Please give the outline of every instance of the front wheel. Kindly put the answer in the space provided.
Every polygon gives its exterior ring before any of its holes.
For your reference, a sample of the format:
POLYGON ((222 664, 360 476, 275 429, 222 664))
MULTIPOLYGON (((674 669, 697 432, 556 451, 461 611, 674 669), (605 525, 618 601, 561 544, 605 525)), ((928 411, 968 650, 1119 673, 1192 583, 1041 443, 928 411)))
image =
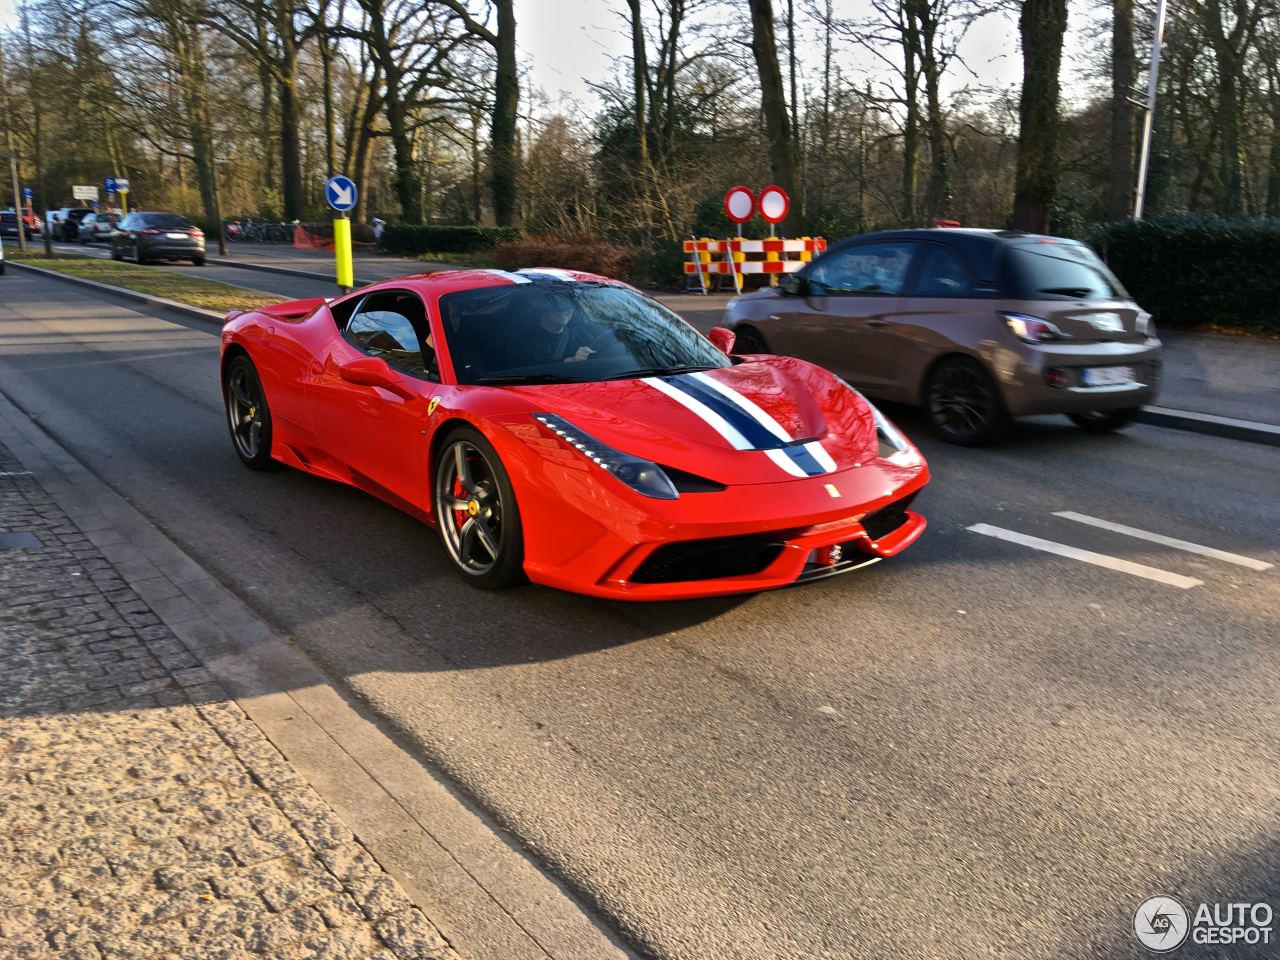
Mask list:
POLYGON ((206 261, 205 256, 201 255, 192 258, 192 264, 199 267, 205 265, 206 261))
POLYGON ((440 449, 435 468, 434 503, 437 525, 452 566, 472 585, 485 589, 498 589, 515 585, 523 580, 523 538, 518 506, 507 474, 495 450, 478 431, 465 426, 450 434, 440 449))
POLYGON ((1090 433, 1103 433, 1110 432, 1128 425, 1135 418, 1141 407, 1130 407, 1105 411, 1092 411, 1081 413, 1071 413, 1067 415, 1076 425, 1090 433))
POLYGON ((1008 416, 1000 399, 995 383, 980 362, 965 356, 953 356, 942 360, 930 374, 925 393, 927 413, 934 426, 946 441, 964 446, 979 446, 996 440, 1008 426, 1008 416))
POLYGON ((761 333, 750 327, 743 327, 735 331, 735 339, 732 351, 735 355, 766 354, 771 353, 761 333))
POLYGON ((271 457, 272 419, 260 377, 254 365, 247 355, 242 354, 233 358, 227 366, 224 382, 224 394, 229 430, 237 456, 245 466, 255 470, 269 469, 274 463, 271 457))

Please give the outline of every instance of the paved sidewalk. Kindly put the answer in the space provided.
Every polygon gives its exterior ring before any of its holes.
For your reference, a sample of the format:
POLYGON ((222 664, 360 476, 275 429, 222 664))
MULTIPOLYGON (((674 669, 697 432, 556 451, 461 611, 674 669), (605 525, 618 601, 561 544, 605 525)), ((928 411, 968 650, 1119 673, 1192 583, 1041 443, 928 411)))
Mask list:
POLYGON ((151 608, 176 599, 169 589, 130 589, 119 570, 0 441, 0 960, 144 960, 221 960, 309 958, 457 958, 440 933, 151 608))

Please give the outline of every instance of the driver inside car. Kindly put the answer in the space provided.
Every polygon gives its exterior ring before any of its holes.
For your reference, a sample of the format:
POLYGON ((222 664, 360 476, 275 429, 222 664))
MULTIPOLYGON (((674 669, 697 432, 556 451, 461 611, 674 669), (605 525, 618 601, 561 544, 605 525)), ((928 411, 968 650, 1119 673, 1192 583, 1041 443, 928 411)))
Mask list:
POLYGON ((530 363, 580 362, 589 358, 596 350, 587 344, 593 339, 591 330, 583 324, 572 324, 574 309, 573 303, 566 298, 548 296, 541 299, 536 308, 537 312, 536 323, 532 325, 526 347, 527 356, 530 363))

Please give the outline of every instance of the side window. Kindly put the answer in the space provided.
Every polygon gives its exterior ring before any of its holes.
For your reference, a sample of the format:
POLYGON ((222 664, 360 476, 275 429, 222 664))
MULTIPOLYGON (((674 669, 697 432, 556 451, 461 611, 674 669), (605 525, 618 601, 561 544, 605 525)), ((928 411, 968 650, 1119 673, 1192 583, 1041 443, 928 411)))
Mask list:
POLYGON ((938 244, 928 244, 922 251, 911 293, 915 296, 944 298, 969 295, 974 292, 974 283, 967 270, 957 256, 946 247, 938 244))
POLYGON ((380 357, 393 367, 409 375, 432 380, 438 379, 438 371, 422 301, 417 295, 402 291, 379 291, 365 297, 345 325, 343 336, 358 349, 372 356, 380 357))
POLYGON ((862 245, 832 252, 815 262, 807 275, 815 295, 834 294, 898 295, 902 290, 915 246, 908 242, 887 242, 862 245))

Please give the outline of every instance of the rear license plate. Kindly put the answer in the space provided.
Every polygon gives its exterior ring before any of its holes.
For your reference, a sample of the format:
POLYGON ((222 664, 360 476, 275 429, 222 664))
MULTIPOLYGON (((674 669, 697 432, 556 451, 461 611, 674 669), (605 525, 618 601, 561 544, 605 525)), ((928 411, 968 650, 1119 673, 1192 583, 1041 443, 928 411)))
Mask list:
POLYGON ((1110 366, 1107 367, 1083 368, 1081 372, 1082 383, 1086 386, 1107 386, 1125 384, 1134 382, 1136 378, 1134 368, 1130 366, 1110 366))
POLYGON ((171 232, 167 234, 169 239, 184 240, 189 239, 189 235, 184 233, 175 232, 171 232))

